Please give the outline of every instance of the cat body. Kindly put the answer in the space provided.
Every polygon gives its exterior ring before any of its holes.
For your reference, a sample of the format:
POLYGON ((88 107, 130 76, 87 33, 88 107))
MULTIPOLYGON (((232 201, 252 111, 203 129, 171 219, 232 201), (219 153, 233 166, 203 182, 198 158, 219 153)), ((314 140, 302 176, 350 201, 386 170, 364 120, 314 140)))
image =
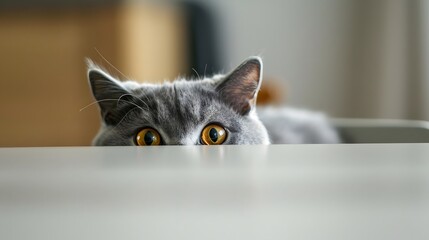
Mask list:
POLYGON ((188 145, 211 144, 259 144, 282 143, 334 143, 339 141, 338 137, 326 118, 322 115, 310 112, 284 108, 280 110, 270 109, 261 109, 256 112, 256 98, 261 84, 262 68, 262 60, 256 56, 248 59, 229 74, 216 76, 200 80, 178 80, 161 84, 140 84, 132 81, 120 82, 95 65, 89 62, 88 76, 92 92, 99 105, 102 119, 101 127, 93 142, 94 145, 188 145))
POLYGON ((332 143, 340 143, 340 137, 325 114, 308 110, 285 107, 266 107, 260 108, 257 109, 258 116, 266 128, 269 135, 270 141, 273 144, 309 144, 332 143))

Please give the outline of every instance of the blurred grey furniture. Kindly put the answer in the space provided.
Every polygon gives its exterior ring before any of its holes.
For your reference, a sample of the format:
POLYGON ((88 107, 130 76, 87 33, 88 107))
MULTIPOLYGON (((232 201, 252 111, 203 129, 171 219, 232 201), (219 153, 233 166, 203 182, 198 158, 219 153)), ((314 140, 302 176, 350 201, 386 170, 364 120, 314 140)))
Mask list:
POLYGON ((345 143, 429 143, 429 122, 424 121, 408 120, 375 119, 334 119, 333 124, 338 130, 342 138, 345 143))

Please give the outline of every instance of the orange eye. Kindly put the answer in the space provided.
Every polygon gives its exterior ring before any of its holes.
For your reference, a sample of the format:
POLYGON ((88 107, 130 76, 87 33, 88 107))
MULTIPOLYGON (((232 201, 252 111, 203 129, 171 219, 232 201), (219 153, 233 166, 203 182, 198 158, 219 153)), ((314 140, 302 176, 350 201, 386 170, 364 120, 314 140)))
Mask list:
POLYGON ((217 145, 221 144, 225 141, 226 137, 226 131, 222 126, 215 124, 210 124, 204 128, 201 134, 201 139, 203 144, 208 145, 217 145))
POLYGON ((161 138, 158 132, 155 130, 151 128, 143 128, 136 136, 136 142, 138 146, 147 146, 160 145, 161 141, 161 138))

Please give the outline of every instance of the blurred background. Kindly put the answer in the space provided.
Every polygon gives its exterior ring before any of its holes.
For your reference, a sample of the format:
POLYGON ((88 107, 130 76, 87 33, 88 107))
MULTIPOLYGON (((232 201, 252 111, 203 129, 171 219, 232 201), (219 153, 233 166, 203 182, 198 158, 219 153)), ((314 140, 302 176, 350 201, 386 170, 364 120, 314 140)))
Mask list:
POLYGON ((161 82, 166 79, 175 79, 178 75, 192 78, 230 70, 252 55, 260 55, 264 61, 264 85, 259 100, 261 104, 282 104, 325 112, 333 117, 350 118, 383 118, 429 120, 429 51, 429 0, 271 0, 259 1, 237 0, 152 1, 136 0, 125 1, 19 0, 1 0, 0 8, 0 146, 52 146, 89 145, 99 126, 98 110, 95 105, 81 110, 93 101, 86 78, 85 57, 91 58, 120 79, 133 79, 143 82, 161 82))

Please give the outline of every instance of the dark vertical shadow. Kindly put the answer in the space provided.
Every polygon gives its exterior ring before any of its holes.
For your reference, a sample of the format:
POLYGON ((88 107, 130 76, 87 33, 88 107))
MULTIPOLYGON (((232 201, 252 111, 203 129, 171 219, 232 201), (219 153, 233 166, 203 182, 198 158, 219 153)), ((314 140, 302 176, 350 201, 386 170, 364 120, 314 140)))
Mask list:
MULTIPOLYGON (((189 59, 190 65, 202 78, 204 75, 209 76, 219 72, 220 70, 219 56, 218 41, 217 42, 218 36, 216 30, 216 21, 210 8, 205 5, 199 3, 189 1, 181 2, 187 16, 188 34, 188 39, 189 59)), ((192 75, 196 75, 191 68, 188 74, 192 75)))

